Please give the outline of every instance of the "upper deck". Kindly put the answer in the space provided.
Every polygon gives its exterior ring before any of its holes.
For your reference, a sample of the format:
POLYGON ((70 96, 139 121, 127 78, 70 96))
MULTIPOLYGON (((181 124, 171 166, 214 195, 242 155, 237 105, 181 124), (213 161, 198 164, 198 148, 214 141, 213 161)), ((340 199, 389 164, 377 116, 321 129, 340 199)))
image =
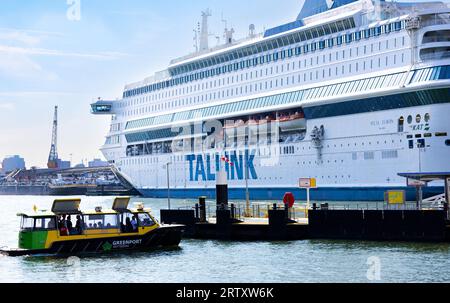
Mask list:
MULTIPOLYGON (((405 29, 406 24, 401 22, 409 19, 413 13, 422 16, 449 13, 448 5, 437 2, 415 4, 416 10, 414 11, 411 5, 387 4, 382 2, 384 13, 374 18, 377 9, 371 0, 359 0, 294 22, 290 24, 267 30, 265 34, 251 39, 245 39, 239 43, 235 42, 218 48, 192 54, 172 61, 167 70, 161 72, 140 82, 127 85, 122 98, 129 98, 157 91, 184 85, 192 82, 226 74, 244 69, 290 57, 292 53, 284 54, 282 50, 296 46, 295 55, 300 55, 318 51, 335 46, 345 45, 358 40, 363 36, 368 38, 382 34, 405 29), (363 31, 368 31, 367 36, 363 31)), ((423 25, 442 22, 442 18, 425 18, 423 25)))

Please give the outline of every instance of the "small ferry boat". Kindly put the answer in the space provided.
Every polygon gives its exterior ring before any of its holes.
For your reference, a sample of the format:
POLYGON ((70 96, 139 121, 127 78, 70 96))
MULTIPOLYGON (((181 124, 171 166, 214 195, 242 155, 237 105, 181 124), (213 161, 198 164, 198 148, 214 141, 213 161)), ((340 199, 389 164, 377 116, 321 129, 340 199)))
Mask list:
POLYGON ((145 209, 142 203, 138 204, 133 210, 128 208, 130 197, 115 198, 112 209, 104 211, 101 206, 91 211, 80 211, 81 199, 67 199, 54 201, 51 212, 44 211, 31 214, 18 214, 21 219, 19 239, 19 248, 11 250, 0 250, 0 254, 11 256, 38 255, 58 255, 92 253, 105 253, 115 251, 146 250, 161 247, 174 247, 179 246, 184 225, 161 225, 152 215, 149 209, 145 209))

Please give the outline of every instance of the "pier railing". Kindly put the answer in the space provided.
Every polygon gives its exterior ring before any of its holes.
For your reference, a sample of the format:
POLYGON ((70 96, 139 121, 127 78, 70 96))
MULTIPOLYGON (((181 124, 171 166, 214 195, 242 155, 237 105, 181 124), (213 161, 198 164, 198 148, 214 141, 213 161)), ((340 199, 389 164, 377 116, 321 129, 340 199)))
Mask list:
MULTIPOLYGON (((344 211, 357 210, 363 211, 370 210, 388 210, 411 211, 420 209, 423 210, 443 210, 443 205, 425 200, 424 201, 419 208, 415 202, 406 203, 401 205, 390 205, 384 202, 349 203, 339 203, 335 202, 331 203, 313 203, 309 209, 308 209, 306 204, 300 204, 288 209, 288 213, 287 215, 290 220, 298 221, 304 219, 308 219, 308 214, 309 210, 331 210, 336 211, 340 210, 344 211)), ((280 210, 285 209, 285 205, 282 203, 253 203, 249 206, 241 202, 235 202, 228 205, 225 209, 230 210, 231 218, 236 220, 243 221, 255 219, 269 219, 269 211, 275 209, 275 208, 280 210)), ((223 207, 219 207, 214 203, 207 203, 205 206, 205 220, 214 220, 218 209, 224 209, 223 207)), ((193 210, 197 212, 197 219, 201 218, 200 210, 198 209, 199 205, 194 206, 187 206, 178 208, 178 210, 193 210)))

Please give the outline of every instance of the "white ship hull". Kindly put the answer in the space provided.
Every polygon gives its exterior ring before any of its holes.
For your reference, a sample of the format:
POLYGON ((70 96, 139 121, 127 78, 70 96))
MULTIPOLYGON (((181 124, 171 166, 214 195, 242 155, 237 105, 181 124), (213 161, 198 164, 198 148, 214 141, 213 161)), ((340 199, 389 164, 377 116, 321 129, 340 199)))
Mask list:
MULTIPOLYGON (((407 190, 409 199, 415 199, 415 188, 407 188, 405 179, 397 174, 402 173, 450 171, 450 147, 445 144, 445 137, 435 137, 436 133, 450 132, 450 124, 448 120, 450 113, 450 104, 435 105, 394 110, 307 121, 310 126, 325 125, 325 134, 321 159, 318 158, 318 150, 313 147, 311 140, 307 140, 297 143, 272 146, 275 156, 264 156, 264 151, 259 153, 257 148, 243 148, 225 152, 212 150, 195 154, 180 154, 156 157, 139 157, 140 162, 123 169, 122 172, 131 178, 141 193, 149 197, 168 197, 166 163, 173 162, 169 165, 170 191, 172 196, 182 198, 194 198, 205 195, 213 197, 215 193, 215 178, 217 167, 217 158, 226 154, 235 165, 228 167, 230 195, 234 199, 245 199, 245 173, 246 159, 251 162, 248 175, 248 184, 252 199, 264 200, 281 199, 286 191, 294 192, 298 198, 305 198, 306 193, 298 188, 299 178, 307 177, 316 178, 319 188, 312 191, 312 198, 316 200, 349 201, 383 201, 385 191, 395 189, 407 190), (414 132, 412 128, 420 127, 421 123, 415 123, 405 126, 405 132, 398 132, 398 117, 411 115, 415 117, 419 114, 423 116, 428 113, 433 118, 427 133, 433 134, 431 138, 427 138, 425 148, 418 149, 415 136, 424 131, 414 132), (414 134, 414 148, 410 150, 408 135, 414 134)), ((443 184, 436 183, 425 189, 426 197, 443 193, 443 184)))

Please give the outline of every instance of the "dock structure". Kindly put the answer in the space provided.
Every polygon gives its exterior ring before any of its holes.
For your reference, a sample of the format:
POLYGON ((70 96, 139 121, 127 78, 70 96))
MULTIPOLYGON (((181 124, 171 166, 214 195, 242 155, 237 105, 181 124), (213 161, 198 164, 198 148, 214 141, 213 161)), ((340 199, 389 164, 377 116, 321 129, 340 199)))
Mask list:
POLYGON ((319 206, 314 203, 311 209, 305 209, 305 218, 296 219, 294 213, 287 203, 282 206, 275 204, 267 208, 267 214, 265 218, 242 218, 240 209, 233 204, 228 204, 226 193, 227 186, 222 183, 217 187, 217 201, 215 217, 207 217, 206 197, 201 197, 198 202, 192 209, 178 210, 161 210, 161 222, 168 224, 182 224, 186 225, 185 237, 199 239, 211 239, 245 241, 286 240, 327 239, 377 241, 445 242, 450 242, 449 189, 449 174, 441 174, 414 176, 420 180, 432 181, 446 179, 446 201, 441 205, 427 208, 420 203, 420 207, 394 206, 385 203, 382 208, 373 209, 369 207, 356 209, 331 207, 326 203, 319 206))
POLYGON ((234 204, 232 204, 228 210, 218 208, 216 211, 216 216, 206 219, 206 210, 204 205, 205 197, 200 197, 200 204, 196 204, 195 209, 187 210, 161 210, 161 221, 165 224, 170 224, 174 223, 186 225, 184 236, 188 238, 201 239, 214 239, 244 241, 277 240, 302 240, 307 239, 308 219, 290 220, 288 209, 275 207, 269 210, 267 218, 244 218, 237 214, 234 204))

